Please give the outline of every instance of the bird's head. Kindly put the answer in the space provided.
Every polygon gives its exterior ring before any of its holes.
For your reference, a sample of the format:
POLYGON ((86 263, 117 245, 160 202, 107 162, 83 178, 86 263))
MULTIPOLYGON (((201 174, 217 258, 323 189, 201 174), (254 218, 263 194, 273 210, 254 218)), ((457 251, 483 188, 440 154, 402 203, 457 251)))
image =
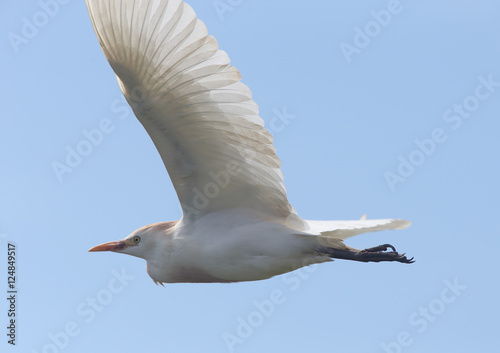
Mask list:
POLYGON ((178 221, 172 222, 164 222, 148 225, 133 232, 125 238, 121 240, 104 243, 93 247, 88 252, 92 252, 109 251, 126 254, 142 258, 147 260, 154 250, 158 242, 170 235, 172 226, 173 228, 178 221))

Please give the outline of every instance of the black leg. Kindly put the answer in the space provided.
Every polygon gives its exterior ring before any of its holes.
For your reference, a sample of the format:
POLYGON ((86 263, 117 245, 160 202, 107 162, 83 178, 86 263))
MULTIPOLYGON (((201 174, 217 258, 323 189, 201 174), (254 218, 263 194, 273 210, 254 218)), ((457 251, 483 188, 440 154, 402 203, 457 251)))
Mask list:
POLYGON ((414 262, 413 258, 408 259, 404 254, 399 254, 392 245, 388 244, 382 245, 362 250, 343 250, 327 247, 321 247, 317 249, 318 252, 327 254, 332 258, 350 260, 364 262, 372 262, 395 261, 403 263, 412 263, 414 262), (389 247, 392 251, 390 252, 385 252, 389 247))

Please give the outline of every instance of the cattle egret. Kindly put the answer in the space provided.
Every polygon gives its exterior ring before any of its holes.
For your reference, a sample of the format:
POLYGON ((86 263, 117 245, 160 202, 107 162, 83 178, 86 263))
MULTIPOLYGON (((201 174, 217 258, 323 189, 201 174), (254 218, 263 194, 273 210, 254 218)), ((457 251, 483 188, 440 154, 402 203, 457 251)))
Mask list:
POLYGON ((110 251, 132 255, 146 260, 148 273, 156 284, 183 282, 232 282, 262 280, 312 264, 344 259, 366 262, 394 261, 411 264, 414 260, 398 253, 392 245, 386 244, 361 250, 347 246, 342 242, 347 238, 361 233, 409 227, 410 222, 398 219, 335 221, 312 221, 302 219, 288 201, 278 158, 270 134, 266 129, 248 87, 240 82, 240 74, 224 51, 218 49, 218 42, 207 33, 206 25, 196 17, 192 8, 181 0, 86 0, 92 24, 104 53, 116 75, 120 89, 155 145, 169 174, 183 210, 181 220, 150 224, 133 232, 124 239, 95 246, 88 251, 110 251))

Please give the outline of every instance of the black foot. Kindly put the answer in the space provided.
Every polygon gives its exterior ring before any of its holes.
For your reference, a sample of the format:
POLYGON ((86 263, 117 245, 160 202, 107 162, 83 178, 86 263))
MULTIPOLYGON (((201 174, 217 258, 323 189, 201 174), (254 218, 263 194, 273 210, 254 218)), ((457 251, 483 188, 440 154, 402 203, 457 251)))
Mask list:
POLYGON ((361 251, 372 252, 378 252, 385 251, 389 248, 391 248, 393 252, 397 252, 396 251, 395 247, 389 244, 385 244, 370 248, 368 248, 361 251))
POLYGON ((413 257, 409 259, 405 256, 405 253, 399 254, 393 246, 389 244, 385 244, 370 248, 359 251, 339 250, 339 249, 323 247, 319 248, 318 251, 319 252, 328 254, 331 258, 351 260, 363 262, 373 262, 394 261, 404 263, 413 263, 414 259, 413 257), (390 248, 392 251, 386 253, 386 250, 390 248))

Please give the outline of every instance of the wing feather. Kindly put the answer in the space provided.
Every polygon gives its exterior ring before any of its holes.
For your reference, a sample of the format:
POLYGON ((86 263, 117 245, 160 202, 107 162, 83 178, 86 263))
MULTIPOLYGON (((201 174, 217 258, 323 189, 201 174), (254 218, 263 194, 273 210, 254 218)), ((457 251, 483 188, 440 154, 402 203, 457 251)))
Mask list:
POLYGON ((116 75, 120 87, 136 116, 143 125, 153 141, 161 156, 184 210, 184 216, 194 219, 205 214, 238 207, 252 210, 285 223, 302 223, 300 219, 288 201, 278 158, 270 135, 258 113, 258 108, 247 86, 240 82, 241 76, 238 70, 230 64, 230 59, 225 52, 218 49, 218 44, 214 37, 208 35, 206 27, 196 16, 193 10, 183 1, 86 0, 93 26, 103 50, 116 75))
POLYGON ((411 222, 401 219, 373 219, 369 220, 364 218, 360 220, 338 221, 324 221, 308 220, 306 221, 308 225, 307 231, 313 234, 344 240, 348 238, 362 233, 379 231, 393 229, 403 229, 410 226, 411 222))

